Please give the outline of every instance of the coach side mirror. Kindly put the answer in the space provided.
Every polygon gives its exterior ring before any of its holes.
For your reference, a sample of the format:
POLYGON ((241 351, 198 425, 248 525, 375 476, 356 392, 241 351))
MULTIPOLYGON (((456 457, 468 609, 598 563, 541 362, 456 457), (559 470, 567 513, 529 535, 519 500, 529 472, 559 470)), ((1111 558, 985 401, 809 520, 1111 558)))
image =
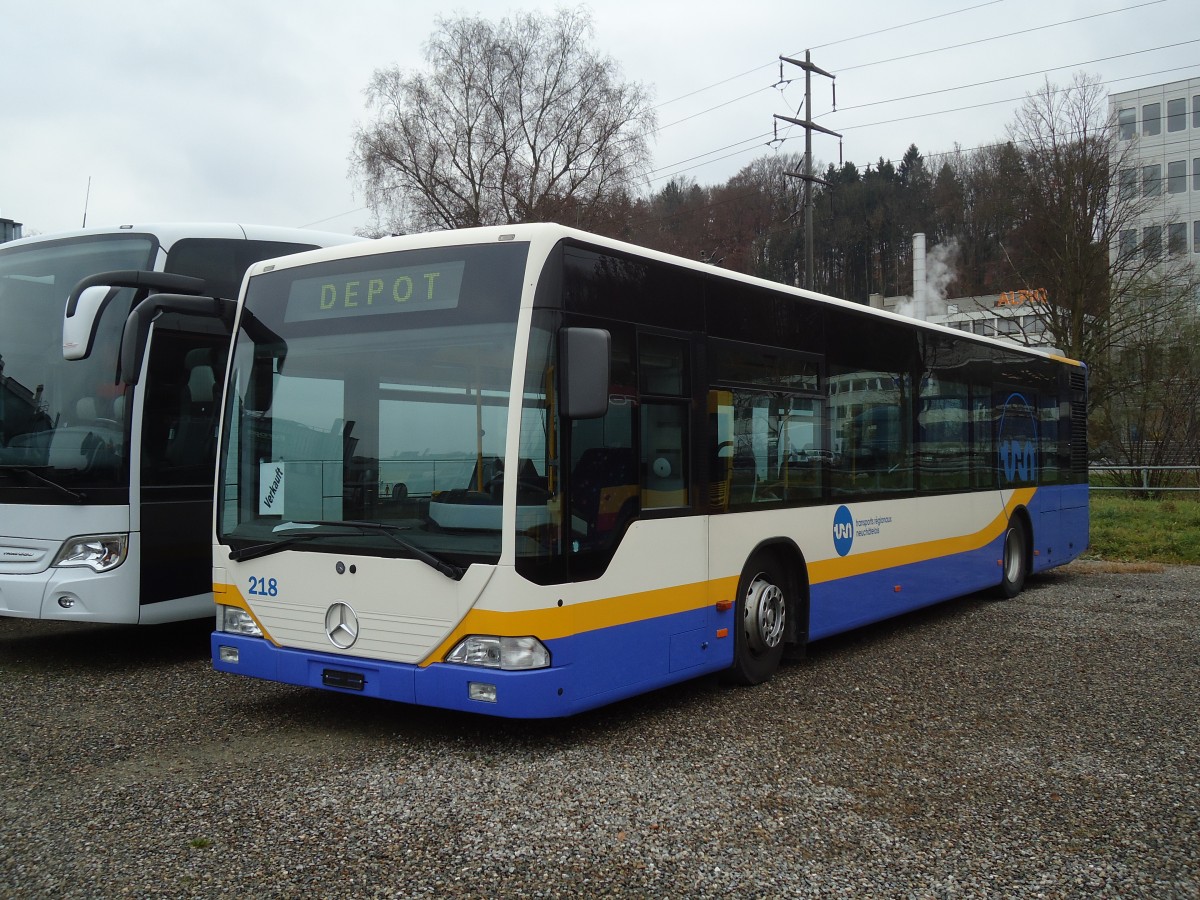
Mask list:
POLYGON ((607 413, 609 393, 611 337, 607 330, 594 328, 568 327, 559 332, 559 354, 562 415, 570 419, 585 419, 602 417, 607 413))
POLYGON ((116 293, 117 289, 107 285, 93 285, 86 288, 73 298, 76 302, 73 314, 64 315, 62 349, 64 359, 69 360, 85 359, 90 355, 95 338, 100 313, 116 293))
POLYGON ((86 277, 76 284, 68 296, 64 311, 62 348, 64 360, 84 360, 91 354, 101 319, 107 306, 117 296, 119 288, 129 288, 136 291, 129 308, 135 307, 153 291, 169 291, 192 295, 203 295, 207 290, 203 279, 176 274, 139 270, 119 270, 97 273, 86 277))
POLYGON ((172 294, 156 294, 134 307, 125 322, 120 348, 118 380, 127 385, 138 384, 151 328, 155 320, 163 313, 170 313, 223 320, 228 328, 232 324, 235 302, 219 298, 172 294))

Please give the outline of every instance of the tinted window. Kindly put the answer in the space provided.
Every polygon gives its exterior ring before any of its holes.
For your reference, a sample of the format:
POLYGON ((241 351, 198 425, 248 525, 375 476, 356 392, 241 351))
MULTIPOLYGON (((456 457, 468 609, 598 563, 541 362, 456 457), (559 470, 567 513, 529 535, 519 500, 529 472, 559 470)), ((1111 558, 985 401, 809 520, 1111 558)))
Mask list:
POLYGON ((1167 104, 1167 128, 1168 132, 1183 131, 1186 127, 1186 100, 1183 98, 1169 100, 1167 104))
POLYGON ((1187 182, 1186 161, 1182 160, 1168 162, 1167 170, 1167 187, 1168 193, 1182 193, 1186 192, 1187 182))
POLYGON ((1119 135, 1121 140, 1128 140, 1133 138, 1136 134, 1136 109, 1132 108, 1126 108, 1119 111, 1118 116, 1119 135))
POLYGON ((1161 131, 1161 103, 1152 103, 1142 106, 1143 116, 1143 135, 1158 135, 1161 131))

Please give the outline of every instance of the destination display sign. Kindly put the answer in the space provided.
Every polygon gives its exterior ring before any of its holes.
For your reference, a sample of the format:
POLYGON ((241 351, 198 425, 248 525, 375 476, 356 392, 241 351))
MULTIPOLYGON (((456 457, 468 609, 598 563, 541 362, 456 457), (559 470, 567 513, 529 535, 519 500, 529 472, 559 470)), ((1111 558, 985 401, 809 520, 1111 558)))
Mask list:
POLYGON ((466 261, 459 260, 442 263, 372 270, 299 279, 293 282, 289 291, 284 321, 291 323, 436 310, 454 309, 458 306, 466 261))

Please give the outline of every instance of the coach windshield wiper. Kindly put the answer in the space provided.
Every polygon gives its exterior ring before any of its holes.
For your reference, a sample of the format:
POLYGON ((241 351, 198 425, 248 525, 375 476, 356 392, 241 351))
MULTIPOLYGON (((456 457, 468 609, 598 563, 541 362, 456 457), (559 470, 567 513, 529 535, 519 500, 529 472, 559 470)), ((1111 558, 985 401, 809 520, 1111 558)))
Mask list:
MULTIPOLYGON (((408 530, 406 527, 377 522, 357 520, 295 520, 276 526, 276 530, 291 527, 335 527, 356 528, 363 532, 377 532, 386 536, 409 553, 411 557, 425 563, 447 577, 460 581, 465 570, 434 555, 399 536, 397 532, 408 530)), ((287 537, 279 541, 256 545, 231 552, 230 557, 236 561, 268 555, 300 542, 331 536, 322 532, 307 532, 287 537)))

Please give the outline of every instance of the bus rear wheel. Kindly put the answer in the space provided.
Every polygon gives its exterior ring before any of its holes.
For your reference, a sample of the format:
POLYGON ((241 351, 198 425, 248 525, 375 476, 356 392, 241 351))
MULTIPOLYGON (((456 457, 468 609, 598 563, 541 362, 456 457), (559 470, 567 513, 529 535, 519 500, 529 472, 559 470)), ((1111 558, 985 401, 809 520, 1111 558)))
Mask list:
POLYGON ((1028 572, 1028 539, 1025 527, 1019 519, 1012 519, 1005 533, 1001 563, 1002 569, 1002 579, 994 591, 998 599, 1013 599, 1022 591, 1028 572))
POLYGON ((727 674, 728 680, 736 684, 753 685, 767 681, 775 673, 783 654, 790 608, 789 585, 786 570, 772 556, 760 556, 752 559, 744 570, 739 583, 737 605, 734 662, 727 674))

